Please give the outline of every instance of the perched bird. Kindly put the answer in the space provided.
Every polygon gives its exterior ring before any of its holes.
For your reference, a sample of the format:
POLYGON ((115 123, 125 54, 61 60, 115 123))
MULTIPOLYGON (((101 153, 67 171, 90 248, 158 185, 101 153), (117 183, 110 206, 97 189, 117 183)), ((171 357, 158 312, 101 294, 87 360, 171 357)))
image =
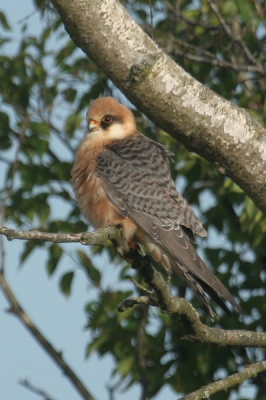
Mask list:
POLYGON ((83 214, 96 229, 107 226, 122 225, 125 239, 129 242, 144 245, 155 261, 161 264, 169 274, 173 269, 179 276, 183 277, 196 294, 209 314, 214 317, 216 313, 206 293, 228 313, 229 311, 225 301, 229 302, 239 312, 240 308, 230 293, 208 268, 196 252, 192 243, 195 233, 205 238, 207 234, 201 223, 187 202, 176 189, 170 174, 169 165, 170 160, 173 155, 167 148, 138 132, 133 114, 129 109, 111 97, 104 97, 93 101, 87 113, 88 131, 77 151, 72 173, 72 182, 78 204, 83 214))

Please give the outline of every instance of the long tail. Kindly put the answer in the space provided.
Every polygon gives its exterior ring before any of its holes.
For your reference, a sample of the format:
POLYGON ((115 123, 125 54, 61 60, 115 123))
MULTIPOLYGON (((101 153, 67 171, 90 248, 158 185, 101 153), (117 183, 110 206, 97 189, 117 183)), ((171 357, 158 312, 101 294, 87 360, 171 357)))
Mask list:
MULTIPOLYGON (((205 294, 207 293, 230 317, 231 313, 226 304, 219 296, 215 290, 210 287, 204 282, 199 279, 194 275, 188 271, 185 267, 177 267, 182 270, 183 276, 187 282, 189 286, 193 289, 196 295, 209 315, 213 318, 217 317, 217 313, 212 304, 209 297, 205 294)), ((236 308, 240 311, 239 307, 237 304, 236 308)))
POLYGON ((187 240, 186 242, 187 246, 180 249, 180 243, 176 239, 174 244, 171 243, 171 237, 167 240, 170 235, 168 232, 164 232, 164 236, 159 245, 147 235, 146 234, 143 241, 148 251, 157 262, 161 263, 165 270, 169 273, 173 270, 182 278, 185 280, 195 293, 206 310, 212 318, 217 316, 216 312, 211 302, 210 298, 216 302, 228 315, 231 315, 229 308, 227 306, 226 302, 230 303, 239 313, 243 313, 241 309, 227 289, 212 272, 206 265, 196 252, 194 246, 187 240), (167 244, 167 249, 164 243, 165 241, 167 244))

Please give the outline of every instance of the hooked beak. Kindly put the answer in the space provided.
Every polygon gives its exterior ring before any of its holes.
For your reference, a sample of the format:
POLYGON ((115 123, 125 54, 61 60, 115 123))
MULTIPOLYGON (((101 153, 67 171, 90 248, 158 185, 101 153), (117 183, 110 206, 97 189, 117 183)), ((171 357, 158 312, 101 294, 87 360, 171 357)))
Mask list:
POLYGON ((90 119, 89 122, 88 129, 89 133, 91 133, 99 129, 100 124, 96 121, 92 119, 90 119))

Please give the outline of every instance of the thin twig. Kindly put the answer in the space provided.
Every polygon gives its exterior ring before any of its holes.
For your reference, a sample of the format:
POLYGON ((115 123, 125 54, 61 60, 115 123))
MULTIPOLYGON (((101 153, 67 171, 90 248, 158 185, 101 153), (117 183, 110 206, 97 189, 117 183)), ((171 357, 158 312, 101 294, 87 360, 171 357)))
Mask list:
POLYGON ((66 362, 62 356, 61 352, 56 351, 54 347, 51 344, 44 336, 21 306, 7 282, 4 275, 3 270, 0 270, 0 285, 5 296, 10 305, 10 309, 8 311, 16 316, 25 327, 33 336, 39 344, 50 356, 57 365, 68 378, 73 385, 82 397, 86 400, 94 400, 94 398, 87 389, 82 382, 66 362))
POLYGON ((42 397, 46 400, 56 400, 51 396, 47 393, 47 392, 42 389, 38 388, 32 384, 26 379, 19 381, 19 384, 30 391, 42 397))
MULTIPOLYGON (((183 21, 187 25, 195 27, 199 26, 210 32, 217 31, 217 33, 223 29, 232 42, 237 43, 242 50, 248 60, 250 61, 251 65, 245 65, 240 63, 217 58, 216 55, 206 50, 202 47, 195 46, 191 44, 178 39, 178 38, 168 34, 166 38, 175 44, 174 48, 171 52, 176 55, 192 61, 209 64, 215 67, 230 68, 238 72, 253 72, 261 75, 265 75, 265 69, 263 64, 258 62, 249 50, 245 43, 242 39, 240 33, 236 36, 235 34, 226 22, 219 10, 216 4, 212 1, 208 0, 210 5, 220 22, 220 29, 199 19, 195 22, 184 17, 179 9, 174 8, 170 2, 166 1, 165 2, 168 8, 176 16, 177 20, 183 21), (186 51, 183 52, 176 47, 179 45, 194 52, 193 53, 186 51)), ((161 35, 166 33, 158 31, 161 35)))
POLYGON ((207 0, 207 1, 212 9, 213 11, 216 15, 220 23, 223 28, 224 31, 230 39, 233 39, 231 30, 230 28, 224 19, 217 6, 212 0, 207 0))
MULTIPOLYGON (((243 65, 213 57, 208 58, 203 56, 197 55, 195 54, 185 53, 176 49, 175 48, 174 53, 176 56, 183 57, 188 60, 211 65, 215 67, 228 68, 229 68, 237 72, 252 72, 257 73, 262 75, 266 73, 262 65, 243 65)), ((203 52, 203 50, 199 48, 199 51, 203 52)))
POLYGON ((137 325, 135 354, 136 354, 137 367, 139 371, 140 379, 140 383, 142 388, 142 392, 140 398, 142 400, 146 400, 148 396, 148 392, 149 384, 147 374, 147 361, 145 355, 145 338, 146 334, 145 329, 147 323, 148 313, 148 305, 143 305, 138 307, 138 318, 137 325))
POLYGON ((215 27, 209 23, 207 23, 205 19, 200 19, 196 21, 194 21, 191 19, 187 18, 180 12, 181 5, 177 3, 184 3, 182 2, 176 2, 174 7, 171 2, 170 2, 166 0, 164 1, 167 6, 167 7, 171 12, 171 14, 174 14, 177 20, 183 22, 187 25, 193 27, 201 27, 205 29, 212 30, 217 30, 217 29, 216 25, 215 27))
POLYGON ((153 23, 154 19, 153 10, 151 0, 149 0, 150 17, 150 27, 151 33, 151 37, 154 41, 154 27, 153 23))
POLYGON ((257 65, 259 65, 257 61, 253 56, 239 34, 238 34, 236 38, 231 29, 226 22, 216 4, 211 0, 206 0, 209 4, 213 11, 216 15, 225 32, 230 39, 238 43, 243 52, 246 57, 252 64, 257 65))
MULTIPOLYGON (((0 210, 0 225, 5 222, 5 217, 6 205, 8 201, 11 197, 13 193, 15 176, 18 169, 19 163, 19 156, 22 145, 24 140, 27 127, 31 117, 29 113, 24 119, 21 127, 20 132, 17 138, 18 139, 18 143, 17 147, 15 151, 14 161, 12 165, 11 171, 10 182, 9 186, 7 187, 5 197, 3 198, 0 210)), ((0 268, 4 270, 5 262, 5 247, 2 236, 0 239, 0 252, 1 256, 0 263, 0 268)))
POLYGON ((253 0, 254 5, 256 9, 258 17, 263 21, 265 18, 265 12, 263 10, 262 6, 258 0, 253 0))

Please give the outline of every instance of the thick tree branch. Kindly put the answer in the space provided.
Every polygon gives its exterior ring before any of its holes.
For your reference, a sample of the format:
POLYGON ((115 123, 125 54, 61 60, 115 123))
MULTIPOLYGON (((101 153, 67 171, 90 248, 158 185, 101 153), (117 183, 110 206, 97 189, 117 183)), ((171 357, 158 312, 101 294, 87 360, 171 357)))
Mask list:
POLYGON ((198 390, 192 393, 188 394, 178 400, 194 400, 209 399, 211 395, 223 390, 224 391, 234 386, 238 385, 251 378, 256 376, 259 373, 266 370, 266 360, 261 362, 248 365, 243 371, 239 372, 228 377, 224 379, 214 382, 202 387, 198 390))
POLYGON ((8 284, 5 278, 3 270, 0 270, 0 286, 6 298, 10 305, 10 309, 8 311, 16 316, 25 327, 33 336, 39 344, 50 356, 53 360, 67 377, 76 389, 83 399, 88 400, 94 400, 94 398, 74 372, 69 366, 64 359, 61 352, 56 351, 54 347, 51 344, 44 336, 21 306, 8 284))
POLYGON ((136 106, 157 124, 189 148, 203 156, 216 165, 220 173, 227 174, 250 196, 261 210, 266 211, 266 131, 246 111, 223 99, 197 81, 171 60, 137 24, 130 16, 120 2, 116 0, 96 0, 92 1, 74 0, 51 0, 61 17, 65 26, 71 37, 80 48, 93 59, 107 75, 127 96, 136 106))

